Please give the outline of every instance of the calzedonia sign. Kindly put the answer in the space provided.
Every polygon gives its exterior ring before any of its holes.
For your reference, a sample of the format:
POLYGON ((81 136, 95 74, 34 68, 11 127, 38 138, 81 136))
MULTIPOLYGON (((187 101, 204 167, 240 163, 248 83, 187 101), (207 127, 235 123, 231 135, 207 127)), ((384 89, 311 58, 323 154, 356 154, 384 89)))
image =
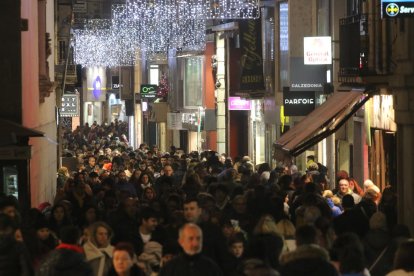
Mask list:
POLYGON ((286 86, 283 90, 283 94, 284 116, 303 116, 307 115, 315 109, 315 92, 311 91, 291 91, 286 86))
POLYGON ((404 0, 406 1, 400 0, 382 0, 381 3, 382 18, 397 18, 410 17, 414 17, 414 0, 404 0))

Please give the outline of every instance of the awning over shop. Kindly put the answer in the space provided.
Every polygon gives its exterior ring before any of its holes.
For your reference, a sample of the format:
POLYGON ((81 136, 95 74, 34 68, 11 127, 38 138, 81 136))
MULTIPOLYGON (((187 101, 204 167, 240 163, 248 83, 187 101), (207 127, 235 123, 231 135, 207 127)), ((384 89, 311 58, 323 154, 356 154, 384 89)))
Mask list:
POLYGON ((301 121, 295 125, 280 137, 275 144, 275 150, 278 151, 282 150, 283 152, 288 153, 292 156, 297 156, 333 133, 337 130, 359 109, 363 106, 365 102, 369 99, 370 95, 366 94, 365 89, 355 89, 345 92, 335 92, 321 105, 309 114, 301 121))
POLYGON ((0 119, 0 145, 5 146, 3 145, 23 144, 27 144, 27 142, 22 142, 28 139, 28 137, 44 137, 44 133, 30 128, 25 127, 21 125, 11 121, 3 119, 0 119))

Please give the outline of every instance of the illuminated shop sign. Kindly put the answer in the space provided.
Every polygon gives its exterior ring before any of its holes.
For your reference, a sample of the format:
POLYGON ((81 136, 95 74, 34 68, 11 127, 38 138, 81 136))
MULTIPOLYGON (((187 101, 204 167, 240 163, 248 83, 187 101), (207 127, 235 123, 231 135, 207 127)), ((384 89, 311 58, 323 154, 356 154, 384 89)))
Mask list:
POLYGON ((330 36, 325 36, 321 37, 304 37, 304 65, 315 65, 328 64, 332 64, 332 44, 330 36))
POLYGON ((414 17, 414 0, 403 0, 405 1, 397 0, 383 0, 381 1, 382 13, 382 17, 387 18, 395 18, 410 17, 414 17))
POLYGON ((140 89, 141 97, 144 98, 156 98, 157 88, 158 88, 157 85, 146 84, 142 84, 144 85, 141 85, 141 91, 140 89))
POLYGON ((60 116, 63 117, 72 117, 79 116, 78 96, 79 95, 63 95, 61 102, 60 116))
POLYGON ((284 87, 283 91, 283 95, 284 115, 287 116, 303 116, 307 115, 315 109, 315 93, 312 91, 290 91, 288 87, 284 87))
POLYGON ((251 110, 251 104, 250 100, 239 98, 241 97, 230 97, 228 98, 229 110, 251 110))
POLYGON ((97 101, 106 101, 106 93, 103 92, 107 90, 106 85, 106 69, 102 67, 94 67, 92 68, 87 68, 87 88, 88 89, 84 90, 84 95, 83 100, 86 101, 96 102, 97 101))

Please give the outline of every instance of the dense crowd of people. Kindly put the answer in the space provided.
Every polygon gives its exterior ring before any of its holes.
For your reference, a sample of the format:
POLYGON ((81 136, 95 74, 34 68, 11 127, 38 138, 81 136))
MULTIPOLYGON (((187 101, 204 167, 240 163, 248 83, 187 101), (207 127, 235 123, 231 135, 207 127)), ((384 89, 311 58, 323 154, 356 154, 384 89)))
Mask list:
POLYGON ((296 275, 414 275, 414 242, 407 226, 397 224, 397 199, 394 187, 387 187, 382 191, 369 179, 360 186, 346 171, 339 171, 335 180, 327 180, 327 168, 310 157, 305 172, 299 172, 296 166, 271 168, 267 163, 254 165, 248 156, 232 158, 212 151, 184 153, 171 146, 170 152, 160 152, 156 146, 149 147, 143 143, 137 150, 129 146, 126 123, 116 121, 110 125, 100 127, 97 123, 64 132, 65 155, 77 158, 77 167, 73 172, 62 166, 58 171, 55 199, 22 213, 15 198, 3 194, 0 198, 0 275, 180 275, 296 275))

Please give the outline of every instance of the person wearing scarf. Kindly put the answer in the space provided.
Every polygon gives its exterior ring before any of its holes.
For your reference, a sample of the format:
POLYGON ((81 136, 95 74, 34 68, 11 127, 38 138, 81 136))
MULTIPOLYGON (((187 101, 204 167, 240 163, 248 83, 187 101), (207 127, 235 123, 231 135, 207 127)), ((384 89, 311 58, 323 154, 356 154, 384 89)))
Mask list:
POLYGON ((110 243, 110 239, 112 235, 112 231, 110 227, 104 222, 99 221, 92 224, 88 229, 89 233, 89 237, 87 241, 83 246, 83 249, 86 257, 86 261, 90 264, 94 275, 101 276, 107 274, 111 266, 114 247, 110 243))

